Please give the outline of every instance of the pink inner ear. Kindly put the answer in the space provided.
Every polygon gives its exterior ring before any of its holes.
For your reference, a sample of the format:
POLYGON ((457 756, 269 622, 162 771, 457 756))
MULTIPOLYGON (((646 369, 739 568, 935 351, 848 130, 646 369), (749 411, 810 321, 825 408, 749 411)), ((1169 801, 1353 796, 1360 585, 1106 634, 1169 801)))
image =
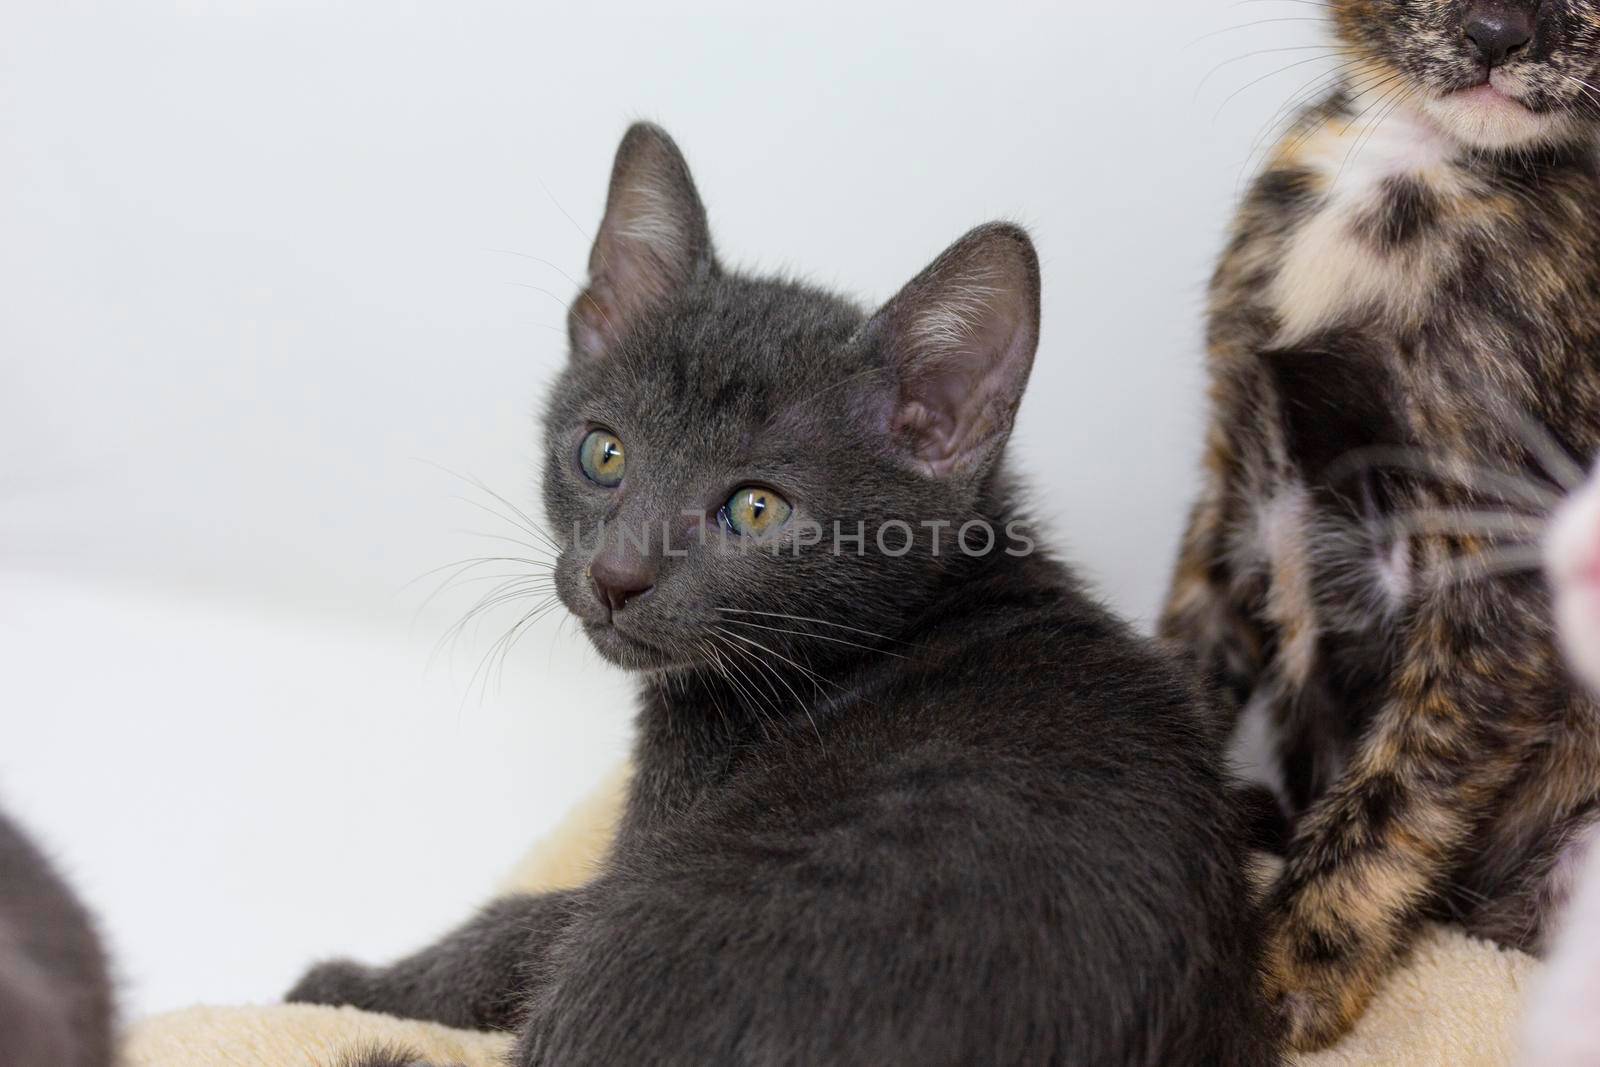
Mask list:
POLYGON ((938 372, 916 381, 907 382, 902 391, 902 402, 895 421, 896 432, 910 438, 913 452, 934 473, 942 475, 954 468, 962 459, 997 434, 1009 430, 1016 403, 1007 399, 1020 386, 1011 379, 1009 362, 1002 359, 984 366, 952 361, 938 372))
POLYGON ((967 463, 979 460, 996 440, 1009 432, 1033 358, 1032 313, 1024 300, 1002 287, 968 285, 958 291, 959 304, 947 299, 924 309, 909 335, 917 345, 903 371, 899 404, 893 420, 893 430, 931 474, 944 475, 967 463), (974 300, 974 293, 982 293, 981 303, 974 300))
POLYGON ((930 407, 915 399, 903 399, 896 414, 893 429, 896 436, 911 439, 913 453, 936 473, 943 473, 960 450, 956 448, 957 427, 946 411, 939 407, 930 407))
POLYGON ((662 130, 638 123, 624 137, 615 162, 606 210, 589 261, 590 284, 569 309, 569 330, 575 354, 596 357, 615 345, 631 328, 640 315, 701 274, 716 270, 704 213, 681 153, 662 130))
POLYGON ((597 357, 616 342, 618 331, 615 324, 621 319, 615 309, 606 307, 607 294, 604 287, 592 281, 590 286, 582 292, 571 307, 569 333, 574 352, 587 357, 597 357))
POLYGON ((688 269, 665 262, 655 249, 628 238, 619 238, 602 232, 591 258, 591 282, 572 305, 572 341, 579 351, 586 355, 595 356, 616 344, 630 324, 638 315, 667 296, 688 275, 688 269))
POLYGON ((911 437, 913 454, 934 474, 943 475, 983 450, 984 446, 1011 429, 1017 404, 1010 396, 1020 393, 1020 385, 1013 382, 1007 366, 1003 363, 992 366, 988 372, 977 377, 954 373, 930 383, 923 390, 908 390, 896 420, 896 431, 911 437))
POLYGON ((1013 225, 993 224, 975 229, 954 244, 888 303, 875 321, 883 325, 887 352, 900 384, 889 426, 896 441, 931 475, 940 476, 985 465, 1009 432, 1032 365, 1038 337, 1039 285, 1036 256, 1026 233, 1013 225))

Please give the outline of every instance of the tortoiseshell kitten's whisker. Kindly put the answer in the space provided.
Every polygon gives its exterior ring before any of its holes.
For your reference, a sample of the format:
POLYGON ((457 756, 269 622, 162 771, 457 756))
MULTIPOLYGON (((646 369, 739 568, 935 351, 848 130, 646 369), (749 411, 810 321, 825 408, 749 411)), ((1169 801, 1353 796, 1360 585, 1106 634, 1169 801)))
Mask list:
POLYGON ((1213 120, 1219 119, 1228 104, 1250 89, 1289 71, 1317 62, 1323 62, 1333 58, 1328 55, 1319 55, 1284 65, 1275 70, 1251 79, 1227 95, 1213 113, 1213 120))
POLYGON ((1227 68, 1260 56, 1311 51, 1316 51, 1324 54, 1280 67, 1268 74, 1262 76, 1261 81, 1305 64, 1327 58, 1328 54, 1338 52, 1334 47, 1326 45, 1296 45, 1255 50, 1223 60, 1212 66, 1197 84, 1194 94, 1194 99, 1198 99, 1204 88, 1216 74, 1227 68))
POLYGON ((1265 18, 1246 23, 1221 28, 1204 34, 1190 42, 1184 47, 1192 47, 1205 41, 1227 34, 1268 25, 1274 25, 1288 23, 1302 23, 1323 24, 1323 19, 1312 16, 1282 16, 1265 18))

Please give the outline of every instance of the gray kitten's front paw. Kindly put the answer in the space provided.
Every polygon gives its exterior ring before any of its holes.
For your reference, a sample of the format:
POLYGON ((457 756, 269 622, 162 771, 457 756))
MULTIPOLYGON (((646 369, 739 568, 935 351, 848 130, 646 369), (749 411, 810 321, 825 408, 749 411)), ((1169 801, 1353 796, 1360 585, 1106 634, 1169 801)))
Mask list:
POLYGON ((370 989, 371 969, 353 961, 340 959, 317 964, 301 978, 286 995, 285 1000, 291 1003, 304 1003, 337 1006, 343 1005, 362 1006, 370 989))
POLYGON ((341 1061, 342 1067, 443 1067, 420 1059, 415 1054, 404 1048, 391 1046, 377 1046, 364 1049, 348 1056, 341 1061))

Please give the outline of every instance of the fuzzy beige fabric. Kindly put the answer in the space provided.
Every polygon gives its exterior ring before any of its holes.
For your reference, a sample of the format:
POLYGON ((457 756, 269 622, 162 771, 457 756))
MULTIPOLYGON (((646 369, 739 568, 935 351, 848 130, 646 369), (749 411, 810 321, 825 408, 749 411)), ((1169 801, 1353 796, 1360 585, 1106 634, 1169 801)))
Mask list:
POLYGON ((1291 1060, 1295 1067, 1506 1067, 1516 1062, 1518 1031, 1524 994, 1539 964, 1530 956, 1467 937, 1457 929, 1433 925, 1422 937, 1405 966, 1390 977, 1353 1032, 1332 1048, 1291 1060))
MULTIPOLYGON (((1506 1067, 1513 1063, 1522 999, 1537 966, 1533 958, 1472 939, 1449 927, 1430 927, 1404 967, 1392 976, 1353 1033, 1333 1049, 1292 1059, 1292 1067, 1506 1067)), ((336 1067, 347 1054, 362 1046, 387 1043, 411 1048, 435 1063, 477 1067, 504 1067, 499 1057, 511 1046, 507 1036, 474 1033, 355 1011, 299 1005, 226 1008, 193 1008, 148 1019, 131 1026, 125 1038, 123 1067, 336 1067)), ((555 833, 530 852, 499 889, 533 891, 582 883, 612 833, 625 779, 620 773, 570 815, 555 833)))
POLYGON ((131 1026, 122 1051, 126 1067, 338 1067, 355 1051, 385 1045, 415 1051, 434 1064, 468 1067, 504 1067, 503 1055, 511 1048, 511 1035, 478 1033, 341 1008, 301 1005, 275 1005, 247 1007, 195 1007, 147 1019, 131 1026))

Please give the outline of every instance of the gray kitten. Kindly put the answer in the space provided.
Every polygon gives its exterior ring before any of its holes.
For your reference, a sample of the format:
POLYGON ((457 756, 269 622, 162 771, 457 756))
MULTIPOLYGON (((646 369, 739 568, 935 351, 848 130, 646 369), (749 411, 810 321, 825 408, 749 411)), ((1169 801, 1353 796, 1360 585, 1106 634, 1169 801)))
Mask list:
POLYGON ((1193 678, 1101 607, 1029 534, 1002 457, 1037 347, 1040 291, 1036 253, 1023 230, 995 223, 965 235, 875 314, 817 288, 729 272, 714 255, 704 210, 679 150, 659 128, 636 125, 621 142, 586 289, 571 308, 571 360, 548 401, 544 485, 557 593, 602 655, 640 678, 635 773, 617 839, 595 880, 576 890, 502 899, 434 946, 385 968, 338 961, 312 969, 290 998, 519 1033, 514 1064, 909 1064, 1266 1065, 1276 1058, 1258 987, 1255 922, 1241 866, 1246 846, 1193 678))

